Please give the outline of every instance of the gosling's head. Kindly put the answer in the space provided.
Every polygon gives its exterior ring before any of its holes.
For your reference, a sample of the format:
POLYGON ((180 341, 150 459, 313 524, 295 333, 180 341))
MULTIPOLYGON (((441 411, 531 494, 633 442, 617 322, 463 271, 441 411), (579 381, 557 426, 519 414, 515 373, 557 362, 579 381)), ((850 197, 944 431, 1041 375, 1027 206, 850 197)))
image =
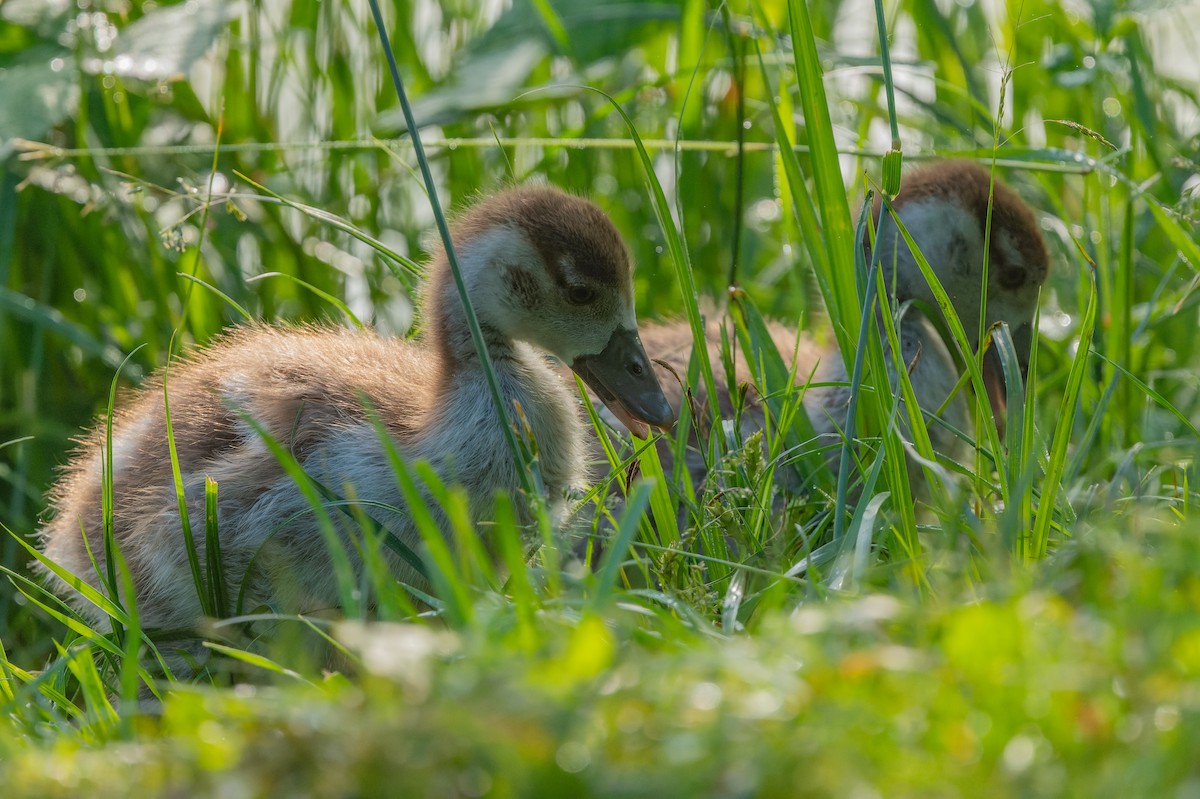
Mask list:
MULTIPOLYGON (((633 270, 628 249, 609 217, 591 202, 548 186, 526 186, 506 189, 475 204, 458 219, 451 230, 457 256, 480 324, 490 333, 514 341, 524 341, 550 353, 570 366, 632 432, 645 438, 649 425, 667 430, 675 420, 639 337, 634 307, 633 270)), ((434 264, 430 302, 444 309, 460 307, 443 255, 434 264)))
MULTIPOLYGON (((970 161, 947 161, 913 171, 904 177, 899 194, 892 205, 950 297, 972 347, 978 347, 986 240, 987 280, 986 303, 983 314, 986 329, 1001 321, 1008 323, 1023 376, 1027 374, 1038 294, 1049 273, 1048 252, 1032 211, 1011 188, 993 179, 988 169, 970 161), (989 191, 991 196, 990 238, 985 237, 988 227, 989 191)), ((897 300, 920 299, 936 307, 932 292, 889 213, 881 213, 881 201, 876 199, 873 210, 885 281, 889 291, 894 284, 897 300)), ((1003 374, 993 349, 984 360, 984 379, 998 420, 1003 420, 1003 374)))
MULTIPOLYGON (((991 179, 990 172, 972 161, 949 161, 918 169, 903 178, 902 189, 892 205, 946 290, 973 346, 977 346, 981 303, 990 187, 993 193, 987 261, 988 274, 985 319, 985 328, 1001 321, 1007 322, 1025 368, 1033 334, 1032 323, 1040 288, 1049 274, 1048 252, 1031 209, 1007 186, 991 179)), ((894 284, 897 300, 918 299, 934 304, 933 295, 906 243, 900 235, 890 214, 881 214, 881 200, 876 200, 873 211, 877 227, 877 243, 888 288, 894 284)))

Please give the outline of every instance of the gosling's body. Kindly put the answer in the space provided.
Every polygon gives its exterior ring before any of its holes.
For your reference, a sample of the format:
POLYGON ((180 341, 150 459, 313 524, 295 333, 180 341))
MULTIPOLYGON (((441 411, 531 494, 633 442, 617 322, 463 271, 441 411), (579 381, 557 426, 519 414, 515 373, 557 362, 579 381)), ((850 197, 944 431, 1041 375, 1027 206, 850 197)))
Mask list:
MULTIPOLYGON (((388 436, 405 461, 428 460, 443 480, 465 487, 474 521, 487 519, 496 492, 518 493, 522 485, 444 257, 434 260, 424 302, 428 330, 424 342, 405 342, 366 331, 258 326, 239 329, 172 368, 166 376, 172 423, 193 532, 203 542, 205 478, 218 482, 220 544, 227 585, 248 584, 246 610, 268 601, 289 612, 333 608, 339 597, 325 542, 310 503, 267 446, 256 425, 287 449, 310 476, 331 492, 365 501, 364 511, 416 552, 421 542, 401 494, 382 435, 388 436)), ((633 325, 631 270, 626 249, 606 216, 589 203, 550 188, 511 189, 480 204, 455 225, 456 248, 508 412, 519 409, 537 443, 542 480, 551 503, 583 480, 583 432, 576 399, 546 360, 545 351, 575 365, 632 423, 670 424, 669 411, 651 372, 631 377, 645 362, 633 325), (621 341, 625 360, 615 364, 606 356, 621 341)), ((161 379, 117 412, 113 436, 114 536, 131 571, 143 624, 148 627, 191 627, 201 614, 189 569, 169 459, 161 379)), ((101 478, 103 430, 86 440, 53 493, 54 518, 43 529, 44 552, 52 559, 99 588, 87 548, 102 562, 101 478)), ((416 585, 425 584, 407 562, 385 549, 397 577, 416 585)), ((64 589, 80 608, 99 621, 103 613, 64 589)), ((327 516, 345 533, 346 515, 332 507, 327 516)))
MULTIPOLYGON (((520 483, 481 369, 457 369, 450 384, 420 346, 370 333, 336 329, 259 327, 237 331, 189 361, 174 366, 169 377, 172 422, 195 537, 203 536, 205 477, 218 482, 221 551, 227 579, 237 586, 255 554, 265 579, 254 579, 247 608, 270 600, 289 608, 318 609, 336 605, 337 592, 328 553, 310 504, 243 413, 287 449, 314 479, 340 496, 351 485, 356 496, 374 502, 366 512, 415 550, 419 541, 408 513, 383 511, 382 506, 405 508, 384 444, 359 395, 367 397, 406 461, 428 460, 445 479, 462 484, 472 502, 472 518, 484 518, 495 491, 518 491, 520 483), (402 384, 388 380, 379 363, 404 376, 402 384)), ((167 441, 161 389, 146 389, 116 420, 113 445, 115 509, 114 530, 132 574, 146 626, 183 627, 197 619, 199 607, 185 551, 173 480, 165 459, 167 441)), ((580 432, 565 384, 547 370, 543 358, 528 352, 494 358, 502 392, 509 403, 519 402, 539 443, 540 465, 549 497, 556 498, 581 481, 580 432)), ((45 529, 45 554, 80 576, 92 575, 83 537, 67 526, 82 519, 93 554, 102 554, 100 471, 100 439, 88 446, 89 458, 72 466, 56 494, 57 519, 45 529)), ((399 579, 418 585, 422 581, 406 562, 385 550, 399 579)), ((329 519, 344 524, 340 510, 330 509, 329 519)))
MULTIPOLYGON (((839 353, 818 344, 809 334, 776 322, 767 323, 772 342, 789 368, 795 368, 797 384, 806 386, 800 402, 816 437, 805 445, 805 451, 823 451, 827 462, 832 465, 839 453, 851 397, 850 379, 839 353)), ((912 314, 899 327, 900 358, 913 386, 919 407, 928 414, 940 413, 928 422, 928 430, 934 451, 953 457, 966 451, 961 434, 970 429, 969 413, 961 396, 952 397, 958 377, 954 361, 934 326, 920 314, 912 314)), ((656 364, 659 380, 677 415, 682 410, 683 392, 674 375, 686 376, 693 347, 690 327, 684 322, 642 324, 640 334, 649 354, 668 367, 656 364)), ((752 374, 741 347, 736 350, 734 381, 730 382, 720 355, 721 333, 716 323, 707 324, 706 335, 722 419, 732 419, 736 412, 729 387, 749 383, 752 374)), ((741 440, 764 427, 765 409, 757 393, 751 387, 739 416, 741 440)), ((705 461, 698 450, 694 432, 687 454, 687 467, 694 486, 698 489, 708 473, 705 461)), ((704 414, 708 409, 706 387, 702 381, 692 386, 693 410, 704 414)), ((593 438, 587 458, 595 470, 608 463, 602 447, 593 438)), ((885 359, 894 390, 899 388, 894 355, 886 350, 885 359)), ((664 440, 658 445, 659 457, 669 465, 672 447, 664 440)), ((615 418, 601 410, 601 416, 615 426, 615 418)), ((785 480, 785 486, 800 488, 793 481, 785 480)), ((908 427, 902 408, 901 426, 908 427)), ((914 468, 913 479, 920 479, 914 468)))

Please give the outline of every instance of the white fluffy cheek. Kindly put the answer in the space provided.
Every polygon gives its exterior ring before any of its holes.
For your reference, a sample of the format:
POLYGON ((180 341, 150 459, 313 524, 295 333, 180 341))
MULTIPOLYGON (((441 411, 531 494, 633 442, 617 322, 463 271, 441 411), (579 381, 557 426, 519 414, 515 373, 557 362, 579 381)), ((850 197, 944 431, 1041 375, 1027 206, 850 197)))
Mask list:
POLYGON ((607 322, 589 321, 585 323, 577 322, 565 327, 551 337, 555 340, 543 342, 545 346, 558 358, 569 364, 579 357, 599 354, 607 345, 616 329, 621 326, 615 321, 607 322))
POLYGON ((566 321, 561 328, 540 343, 559 359, 569 364, 581 356, 596 355, 603 351, 616 331, 620 329, 637 331, 636 317, 632 308, 624 303, 622 308, 611 317, 599 320, 582 318, 566 321))

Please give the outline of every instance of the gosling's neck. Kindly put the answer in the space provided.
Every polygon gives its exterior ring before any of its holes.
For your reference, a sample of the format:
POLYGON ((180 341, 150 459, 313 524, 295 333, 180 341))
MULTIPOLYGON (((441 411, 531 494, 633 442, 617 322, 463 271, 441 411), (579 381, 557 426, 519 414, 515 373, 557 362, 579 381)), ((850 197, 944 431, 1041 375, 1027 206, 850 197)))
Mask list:
MULTIPOLYGON (((426 337, 437 353, 443 375, 447 376, 482 370, 482 363, 472 337, 465 310, 451 279, 446 287, 448 295, 439 304, 438 313, 429 317, 426 337)), ((480 318, 477 313, 480 329, 490 357, 497 369, 516 356, 520 346, 495 326, 480 318)))
MULTIPOLYGON (((470 250, 460 262, 468 293, 472 297, 485 343, 510 415, 520 406, 521 429, 527 424, 536 441, 543 480, 551 500, 560 498, 564 490, 582 484, 580 423, 570 390, 540 352, 529 344, 505 334, 495 320, 514 310, 506 305, 508 295, 490 279, 500 271, 488 268, 491 258, 473 259, 470 250)), ((431 410, 439 419, 453 419, 455 428, 472 431, 473 438, 465 448, 475 456, 488 439, 484 432, 495 429, 495 411, 485 383, 483 366, 472 340, 465 311, 447 265, 439 262, 432 273, 424 302, 427 324, 426 338, 436 354, 440 374, 431 410)), ((493 461, 487 460, 489 472, 477 480, 497 482, 492 488, 516 489, 517 482, 514 476, 508 486, 505 470, 496 471, 493 461)), ((465 453, 458 459, 463 463, 476 461, 465 453)))
MULTIPOLYGON (((505 266, 540 262, 541 258, 525 236, 514 228, 499 226, 480 231, 457 247, 459 267, 493 366, 501 379, 501 389, 508 399, 521 402, 526 411, 560 382, 535 347, 513 337, 509 331, 521 328, 522 320, 530 311, 522 306, 521 286, 506 281, 505 275, 512 273, 505 266)), ((471 335, 466 312, 444 254, 433 265, 424 304, 428 329, 426 340, 433 346, 440 363, 440 393, 442 397, 482 378, 483 366, 471 335)))

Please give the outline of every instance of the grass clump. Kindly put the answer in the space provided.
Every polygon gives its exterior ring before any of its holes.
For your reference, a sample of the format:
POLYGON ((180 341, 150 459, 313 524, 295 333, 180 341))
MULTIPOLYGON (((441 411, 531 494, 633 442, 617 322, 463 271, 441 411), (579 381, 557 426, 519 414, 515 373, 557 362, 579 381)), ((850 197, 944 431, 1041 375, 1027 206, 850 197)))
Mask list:
MULTIPOLYGON (((814 795, 1185 795, 1196 789, 1198 628, 1195 392, 1197 85, 1166 58, 1169 29, 1186 24, 1175 9, 898 3, 863 37, 840 2, 768 3, 710 11, 702 5, 561 3, 482 11, 446 5, 437 20, 401 3, 382 7, 428 153, 421 157, 406 137, 364 4, 250 4, 234 16, 205 3, 94 12, 87 27, 55 5, 0 10, 0 100, 28 102, 29 114, 0 121, 0 426, 0 560, 13 590, 0 594, 0 751, 11 796, 212 793, 519 795, 794 795, 799 784, 814 795), (500 497, 493 526, 471 530, 460 493, 417 464, 392 464, 408 496, 431 496, 424 560, 433 595, 395 583, 382 564, 388 537, 350 490, 309 484, 311 503, 365 567, 343 575, 344 622, 243 607, 215 563, 219 514, 190 519, 198 553, 192 576, 216 625, 203 636, 212 655, 193 683, 149 673, 176 631, 142 630, 136 606, 93 597, 114 623, 100 628, 37 587, 28 572, 29 539, 70 436, 101 410, 117 371, 129 383, 242 318, 333 319, 407 336, 432 190, 458 206, 479 190, 536 176, 595 197, 611 214, 634 248, 640 312, 685 318, 698 338, 707 317, 731 322, 712 363, 698 357, 682 378, 713 393, 713 363, 744 353, 769 413, 764 431, 742 439, 720 423, 699 431, 711 480, 695 489, 681 466, 664 468, 655 449, 612 449, 617 474, 595 493, 628 494, 611 520, 580 511, 579 529, 596 533, 587 569, 573 563, 539 507, 536 534, 518 528, 526 497, 500 497), (852 207, 900 139, 906 163, 941 154, 983 158, 1037 207, 1053 260, 1026 397, 1013 397, 1006 441, 983 428, 971 463, 940 463, 946 491, 914 495, 883 355, 895 342, 894 324, 875 331, 852 207), (766 328, 769 317, 799 323, 846 353, 860 398, 837 470, 811 445, 795 382, 766 328), (146 56, 166 26, 189 45, 161 64, 146 56), (793 468, 806 474, 803 490, 782 492, 776 477, 793 468), (433 517, 447 518, 453 546, 445 545, 433 517), (138 705, 152 685, 163 704, 138 705)), ((107 549, 109 592, 129 577, 107 549)), ((1015 364, 1011 338, 990 330, 1000 354, 1015 364)), ((914 414, 913 447, 929 455, 914 414)))
POLYGON ((1194 532, 1155 526, 1137 536, 1100 530, 1037 578, 971 595, 946 591, 932 602, 877 592, 765 614, 753 635, 717 636, 659 617, 651 637, 640 614, 610 606, 602 614, 547 607, 528 627, 514 627, 511 607, 480 608, 473 622, 453 633, 418 625, 386 625, 338 630, 366 664, 350 678, 335 675, 320 683, 223 690, 181 688, 168 696, 160 718, 143 720, 136 739, 95 748, 82 733, 56 734, 51 748, 23 734, 5 738, 11 796, 54 796, 84 789, 101 796, 135 787, 148 795, 286 792, 298 796, 358 795, 386 790, 423 795, 729 796, 793 796, 870 792, 885 795, 1058 796, 1066 793, 1152 796, 1194 783, 1200 720, 1192 686, 1199 663, 1193 641, 1200 608, 1194 599, 1200 554, 1194 532))

